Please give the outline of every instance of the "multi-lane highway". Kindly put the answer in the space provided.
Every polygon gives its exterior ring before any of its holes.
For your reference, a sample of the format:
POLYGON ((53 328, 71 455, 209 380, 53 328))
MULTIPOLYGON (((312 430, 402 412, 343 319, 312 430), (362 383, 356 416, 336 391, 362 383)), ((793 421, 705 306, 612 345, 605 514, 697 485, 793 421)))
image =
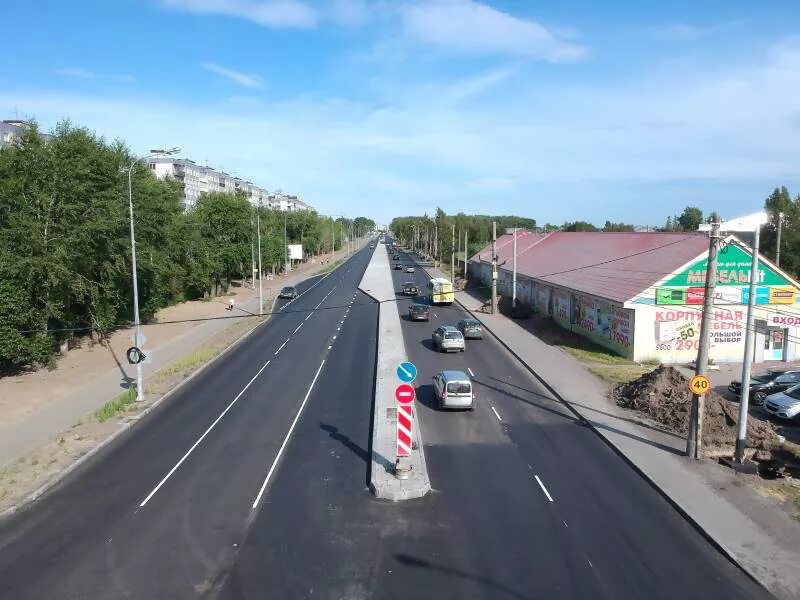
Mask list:
MULTIPOLYGON (((302 295, 189 384, 159 410, 25 512, 0 526, 0 598, 457 598, 760 598, 766 594, 710 545, 614 453, 557 402, 493 340, 469 341, 465 353, 445 355, 432 351, 429 334, 438 324, 453 324, 463 315, 456 306, 432 308, 430 323, 402 322, 408 357, 419 366, 418 391, 426 457, 434 491, 422 499, 395 504, 374 499, 367 490, 378 312, 376 303, 356 289, 371 252, 366 248, 328 277, 312 279, 301 286, 302 295), (442 368, 456 368, 472 373, 478 398, 475 412, 441 412, 434 409, 429 378, 442 368)), ((396 288, 413 276, 393 271, 396 288)), ((403 317, 411 300, 398 297, 397 307, 403 317)), ((413 277, 424 290, 425 276, 419 271, 413 277)))

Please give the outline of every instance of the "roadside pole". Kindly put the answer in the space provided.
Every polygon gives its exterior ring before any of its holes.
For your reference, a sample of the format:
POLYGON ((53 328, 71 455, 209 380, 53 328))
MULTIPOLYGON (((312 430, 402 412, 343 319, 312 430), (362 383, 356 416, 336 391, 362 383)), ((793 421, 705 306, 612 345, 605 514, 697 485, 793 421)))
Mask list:
POLYGON ((287 233, 287 221, 288 211, 284 213, 284 273, 288 274, 290 268, 288 256, 287 233))
POLYGON ((455 243, 455 222, 452 225, 452 234, 451 257, 451 277, 454 284, 455 282, 455 254, 456 250, 455 243))
POLYGON ((466 229, 464 238, 465 254, 464 277, 465 281, 467 278, 467 262, 469 257, 468 256, 468 229, 467 231, 466 229))
POLYGON ((257 233, 258 255, 258 269, 259 291, 259 315, 263 315, 263 291, 262 280, 263 276, 262 265, 262 255, 260 231, 260 212, 261 204, 260 201, 257 211, 257 233))
MULTIPOLYGON (((715 220, 711 225, 703 307, 700 329, 700 343, 696 360, 695 372, 696 376, 705 376, 707 371, 709 344, 709 330, 713 307, 713 296, 717 276, 718 248, 720 233, 720 223, 715 220)), ((686 453, 688 457, 696 459, 701 458, 702 448, 702 434, 705 399, 705 395, 693 393, 691 407, 686 453)))
POLYGON ((749 286, 749 293, 745 335, 745 346, 742 369, 738 427, 734 458, 736 462, 741 464, 744 459, 744 453, 746 446, 746 437, 750 390, 751 368, 753 359, 754 343, 754 309, 756 293, 756 283, 758 279, 760 225, 755 228, 751 270, 749 286))
MULTIPOLYGON (((775 263, 777 267, 780 267, 781 240, 782 224, 784 213, 780 212, 778 214, 777 236, 776 243, 776 250, 775 263)), ((758 229, 756 234, 758 236, 758 229)))
POLYGON ((492 226, 492 271, 491 294, 491 313, 494 314, 497 309, 497 265, 496 242, 496 223, 494 220, 492 226))
POLYGON ((517 227, 514 228, 513 249, 512 274, 512 310, 516 310, 517 302, 517 227))

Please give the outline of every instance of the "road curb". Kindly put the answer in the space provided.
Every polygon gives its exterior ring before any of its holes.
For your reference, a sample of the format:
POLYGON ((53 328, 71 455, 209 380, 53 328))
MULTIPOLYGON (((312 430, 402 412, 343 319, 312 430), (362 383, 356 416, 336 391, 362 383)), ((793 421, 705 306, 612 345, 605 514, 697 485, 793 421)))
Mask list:
POLYGON ((674 499, 663 489, 622 450, 609 438, 589 420, 582 415, 579 411, 525 361, 507 344, 474 312, 465 306, 460 300, 456 299, 456 303, 464 310, 481 323, 483 327, 497 341, 560 402, 578 418, 580 423, 588 427, 611 449, 641 477, 664 499, 699 533, 716 549, 747 576, 766 591, 770 593, 768 587, 761 582, 757 576, 739 562, 734 553, 716 539, 678 502, 674 499))
POLYGON ((431 490, 422 437, 422 425, 419 411, 414 407, 414 417, 416 424, 413 430, 416 446, 410 459, 412 474, 409 479, 401 480, 396 478, 393 471, 394 465, 396 428, 395 421, 387 416, 387 409, 395 407, 394 397, 390 389, 395 380, 394 364, 388 364, 393 360, 398 362, 406 356, 404 340, 399 325, 399 316, 395 304, 383 301, 363 286, 368 266, 358 289, 379 304, 377 328, 377 340, 374 393, 372 407, 372 427, 370 439, 370 448, 371 460, 369 470, 369 488, 376 498, 397 502, 424 497, 431 490), (391 338, 396 338, 395 332, 391 334, 384 326, 393 327, 386 322, 396 320, 395 331, 400 333, 401 348, 391 347, 391 338))

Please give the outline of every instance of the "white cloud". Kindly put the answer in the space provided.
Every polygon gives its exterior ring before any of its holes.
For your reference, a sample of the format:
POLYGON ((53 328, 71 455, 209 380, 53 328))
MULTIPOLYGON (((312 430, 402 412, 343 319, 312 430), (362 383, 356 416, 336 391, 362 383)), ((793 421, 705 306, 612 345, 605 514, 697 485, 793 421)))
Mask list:
POLYGON ((518 67, 504 67, 489 72, 460 82, 451 87, 448 96, 451 100, 455 102, 472 98, 480 95, 499 85, 515 75, 518 71, 518 67))
POLYGON ((84 79, 90 79, 95 77, 95 74, 92 72, 82 68, 72 67, 74 68, 64 68, 56 69, 55 72, 60 75, 68 77, 84 79))
POLYGON ((252 88, 259 88, 263 87, 263 81, 258 76, 241 72, 231 69, 210 62, 206 62, 201 65, 203 69, 221 76, 243 87, 252 88))
POLYGON ((704 25, 692 24, 684 22, 676 22, 668 23, 649 28, 649 32, 653 38, 663 41, 676 41, 683 42, 696 41, 707 37, 713 35, 729 31, 741 27, 744 23, 740 21, 726 21, 726 22, 704 25))
POLYGON ((160 0, 163 6, 176 10, 197 14, 218 14, 245 19, 267 28, 283 28, 306 29, 316 27, 318 20, 317 12, 307 4, 298 0, 160 0))
POLYGON ((501 54, 539 59, 555 62, 579 60, 587 55, 586 49, 578 45, 561 39, 539 23, 515 17, 499 10, 472 0, 436 0, 432 2, 416 1, 401 7, 400 12, 406 34, 424 43, 460 52, 479 54, 501 54))

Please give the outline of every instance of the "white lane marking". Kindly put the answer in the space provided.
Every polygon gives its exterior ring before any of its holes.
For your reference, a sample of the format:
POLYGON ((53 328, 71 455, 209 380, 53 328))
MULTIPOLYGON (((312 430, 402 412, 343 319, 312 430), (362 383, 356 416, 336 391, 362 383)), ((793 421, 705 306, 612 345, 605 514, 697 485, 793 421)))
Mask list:
POLYGON ((467 369, 470 375, 470 376, 475 377, 475 375, 473 371, 468 366, 468 369, 467 369))
POLYGON ((329 344, 328 349, 331 350, 332 348, 331 344, 330 346, 329 344))
POLYGON ((341 331, 341 327, 337 327, 337 331, 341 331))
POLYGON ((144 507, 148 502, 181 465, 217 424, 239 399, 254 381, 272 361, 268 360, 214 421, 205 431, 176 464, 172 468, 139 505, 140 508, 144 507))
POLYGON ((290 340, 290 338, 287 338, 287 339, 279 348, 275 353, 276 356, 290 340))
POLYGON ((301 322, 293 332, 292 335, 296 334, 298 330, 302 327, 303 323, 301 322))
POLYGON ((567 527, 568 529, 568 525, 566 521, 564 520, 563 522, 566 528, 567 527))
POLYGON ((311 317, 313 313, 309 313, 305 319, 303 320, 305 321, 309 320, 311 317))
POLYGON ((497 411, 492 405, 491 408, 492 410, 496 416, 498 420, 498 421, 502 422, 502 418, 501 417, 497 411))
POLYGON ((433 313, 433 316, 436 318, 438 318, 438 315, 435 313, 433 313))
POLYGON ((303 401, 282 443, 274 460, 258 493, 253 503, 251 508, 255 509, 259 503, 265 490, 278 463, 294 429, 308 400, 326 360, 323 359, 310 385, 303 401))
POLYGON ((593 569, 593 565, 591 561, 587 558, 587 561, 591 569, 592 567, 593 569))
POLYGON ((544 485, 540 479, 538 475, 535 475, 535 478, 538 483, 543 491, 550 502, 553 502, 553 499, 544 485))
POLYGON ((337 337, 335 334, 332 339, 334 339, 334 341, 337 337))
POLYGON ((344 322, 344 320, 340 321, 340 324, 343 324, 344 322))

